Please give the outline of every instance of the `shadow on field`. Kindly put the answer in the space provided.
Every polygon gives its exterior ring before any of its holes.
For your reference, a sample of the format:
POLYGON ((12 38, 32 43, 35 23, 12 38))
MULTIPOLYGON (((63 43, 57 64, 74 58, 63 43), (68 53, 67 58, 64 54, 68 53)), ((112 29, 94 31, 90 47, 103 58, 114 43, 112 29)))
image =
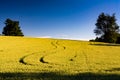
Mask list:
POLYGON ((59 74, 52 72, 48 72, 50 73, 0 73, 0 80, 120 80, 120 75, 114 74, 102 74, 88 73, 81 73, 74 75, 65 75, 59 74))
POLYGON ((101 46, 120 46, 120 44, 118 44, 108 43, 106 44, 91 44, 89 45, 101 46))
POLYGON ((107 72, 113 72, 118 71, 116 72, 120 71, 120 68, 111 68, 113 69, 105 70, 107 72))

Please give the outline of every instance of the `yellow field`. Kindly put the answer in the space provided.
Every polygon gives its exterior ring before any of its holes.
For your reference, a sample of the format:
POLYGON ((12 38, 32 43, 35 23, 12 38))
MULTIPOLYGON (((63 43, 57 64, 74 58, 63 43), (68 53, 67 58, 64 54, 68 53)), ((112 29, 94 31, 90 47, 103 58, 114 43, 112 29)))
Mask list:
POLYGON ((68 74, 73 75, 71 74, 88 73, 98 73, 107 74, 105 73, 112 74, 120 74, 120 47, 119 45, 103 43, 94 42, 66 40, 54 39, 33 38, 15 37, 5 37, 1 36, 0 39, 0 73, 42 73, 47 72, 45 73, 52 72, 58 72, 64 74, 68 74))

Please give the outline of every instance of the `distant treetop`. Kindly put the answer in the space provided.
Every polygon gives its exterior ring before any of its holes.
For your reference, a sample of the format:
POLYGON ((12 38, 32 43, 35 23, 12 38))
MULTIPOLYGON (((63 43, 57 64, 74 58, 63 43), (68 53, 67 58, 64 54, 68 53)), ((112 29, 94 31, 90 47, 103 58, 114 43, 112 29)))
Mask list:
POLYGON ((119 27, 117 23, 116 22, 115 14, 112 15, 112 16, 108 14, 101 13, 98 17, 97 21, 95 25, 96 25, 96 27, 94 31, 95 34, 99 36, 99 37, 96 38, 97 41, 107 42, 112 43, 116 43, 117 41, 118 36, 119 38, 119 27))
POLYGON ((22 31, 19 26, 19 21, 14 21, 8 18, 7 20, 6 18, 5 24, 5 28, 4 26, 2 34, 6 36, 24 36, 23 32, 22 31))

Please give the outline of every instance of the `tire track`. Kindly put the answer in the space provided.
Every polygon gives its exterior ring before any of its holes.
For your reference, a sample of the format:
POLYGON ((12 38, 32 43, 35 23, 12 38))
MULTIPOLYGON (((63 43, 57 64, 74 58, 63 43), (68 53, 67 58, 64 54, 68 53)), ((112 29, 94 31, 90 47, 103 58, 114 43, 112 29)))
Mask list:
POLYGON ((20 58, 19 62, 25 65, 32 65, 30 64, 29 64, 23 60, 28 56, 22 56, 24 57, 20 58))
MULTIPOLYGON (((29 57, 37 54, 44 53, 45 55, 46 51, 40 51, 42 52, 38 52, 30 54, 24 56, 19 59, 19 63, 21 63, 25 65, 32 65, 32 66, 36 64, 26 62, 25 59, 29 57)), ((43 60, 44 56, 41 56, 40 61, 42 63, 48 63, 43 60)), ((38 60, 39 62, 39 57, 38 60)))
POLYGON ((31 55, 34 55, 36 53, 31 53, 33 54, 29 54, 24 56, 20 58, 19 62, 25 65, 33 65, 24 61, 25 58, 31 55))
MULTIPOLYGON (((26 62, 25 59, 30 56, 37 54, 40 54, 41 52, 37 52, 35 53, 29 54, 24 56, 19 59, 19 63, 21 63, 25 65, 34 65, 34 64, 26 62)), ((59 45, 58 40, 54 40, 56 41, 52 41, 51 44, 52 45, 54 46, 54 50, 56 51, 50 52, 53 54, 54 52, 54 54, 58 52, 56 50, 60 48, 58 47, 62 47, 64 51, 66 48, 65 46, 60 46, 60 43, 59 45)), ((45 55, 43 56, 39 59, 38 59, 41 63, 46 64, 53 64, 48 62, 50 61, 45 61, 44 58, 49 55, 45 55)), ((46 53, 46 51, 41 51, 43 52, 41 53, 46 53)), ((50 53, 50 55, 51 55, 51 54, 50 53)))
POLYGON ((57 43, 57 45, 63 48, 64 51, 66 48, 65 46, 61 46, 61 45, 57 43))
MULTIPOLYGON (((44 55, 46 56, 42 56, 39 60, 40 62, 46 64, 51 64, 43 59, 45 58, 45 57, 49 55, 44 55)), ((56 50, 58 47, 57 43, 58 45, 58 43, 58 40, 54 41, 53 42, 52 40, 51 45, 55 47, 54 48, 52 48, 56 50)), ((56 53, 56 52, 57 51, 53 52, 56 53)))
POLYGON ((91 70, 91 66, 90 68, 88 57, 87 55, 84 51, 82 52, 85 58, 85 62, 88 68, 88 72, 92 71, 91 70))
MULTIPOLYGON (((58 47, 62 47, 64 51, 66 48, 65 46, 60 46, 59 41, 57 40, 53 41, 52 40, 51 45, 55 46, 54 47, 54 51, 55 50, 54 54, 58 52, 56 50, 60 48, 58 47)), ((41 57, 39 61, 42 63, 47 64, 53 64, 48 62, 50 61, 46 61, 43 59, 47 56, 49 55, 47 55, 42 57, 41 57)), ((52 54, 53 54, 53 53, 52 52, 52 54)))
MULTIPOLYGON (((40 52, 38 52, 30 54, 24 56, 19 59, 19 63, 21 63, 25 65, 31 65, 32 66, 36 64, 26 62, 25 59, 36 54, 39 54, 43 52, 44 53, 46 52, 44 51, 40 52)), ((39 59, 41 60, 37 59, 42 63, 49 63, 45 61, 44 62, 44 57, 46 56, 43 56, 39 59)))
POLYGON ((43 63, 47 63, 48 65, 48 62, 44 61, 44 56, 40 58, 40 62, 43 63))
POLYGON ((60 45, 58 40, 54 41, 50 43, 56 48, 53 49, 58 49, 58 47, 62 47, 65 51, 66 47, 64 46, 62 46, 60 45))
POLYGON ((53 49, 57 49, 58 47, 57 43, 58 45, 58 41, 52 41, 51 44, 52 45, 56 48, 53 49))
POLYGON ((69 61, 74 61, 77 56, 77 52, 75 52, 75 54, 71 59, 70 57, 69 61))

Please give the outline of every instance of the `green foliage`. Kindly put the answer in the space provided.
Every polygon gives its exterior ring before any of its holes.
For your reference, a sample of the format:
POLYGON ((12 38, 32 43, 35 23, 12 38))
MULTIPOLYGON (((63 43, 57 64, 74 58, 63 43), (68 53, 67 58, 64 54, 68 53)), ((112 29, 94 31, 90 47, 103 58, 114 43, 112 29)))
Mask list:
POLYGON ((117 38, 117 39, 116 43, 120 44, 120 33, 117 38))
POLYGON ((98 42, 103 42, 102 38, 98 37, 96 37, 95 41, 98 42))
POLYGON ((92 42, 96 42, 95 41, 94 39, 92 39, 88 41, 92 42))
POLYGON ((95 25, 96 25, 96 29, 94 31, 95 34, 100 36, 100 37, 96 39, 104 42, 115 43, 116 43, 119 32, 119 27, 117 23, 116 22, 115 14, 114 14, 111 16, 108 14, 101 13, 98 17, 97 22, 95 25))
POLYGON ((3 29, 3 30, 2 34, 6 36, 24 36, 19 26, 19 21, 14 21, 10 19, 8 19, 5 21, 5 25, 6 25, 3 29))

